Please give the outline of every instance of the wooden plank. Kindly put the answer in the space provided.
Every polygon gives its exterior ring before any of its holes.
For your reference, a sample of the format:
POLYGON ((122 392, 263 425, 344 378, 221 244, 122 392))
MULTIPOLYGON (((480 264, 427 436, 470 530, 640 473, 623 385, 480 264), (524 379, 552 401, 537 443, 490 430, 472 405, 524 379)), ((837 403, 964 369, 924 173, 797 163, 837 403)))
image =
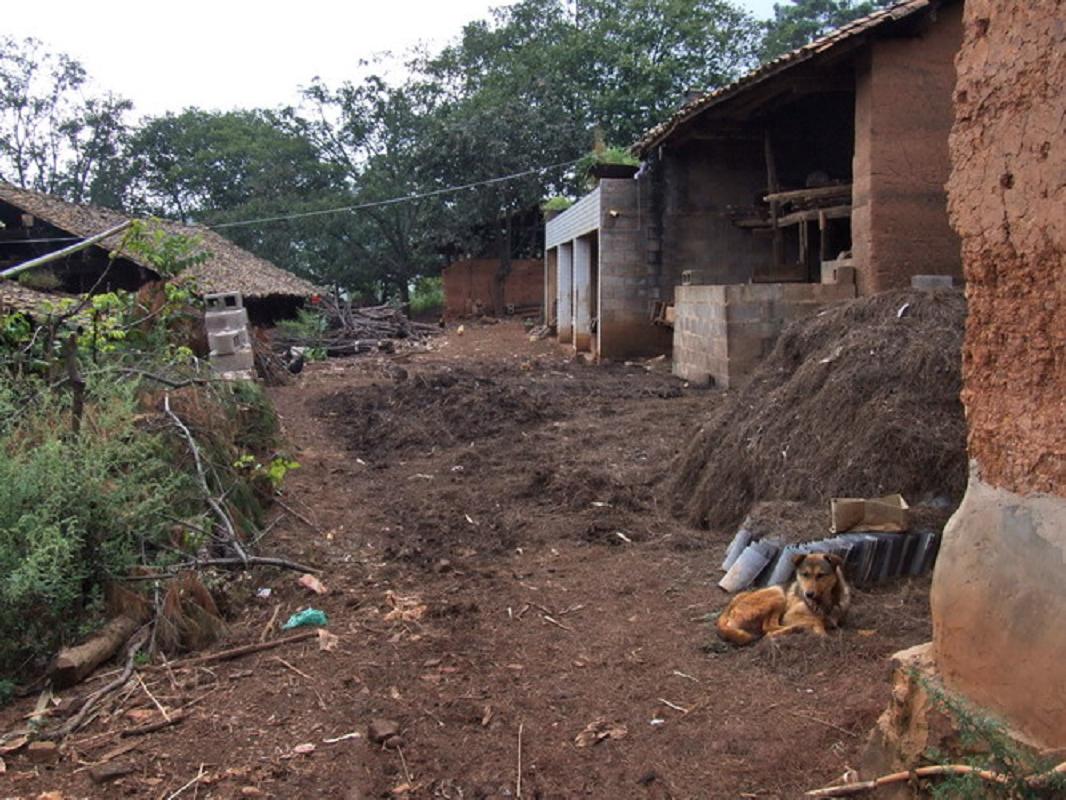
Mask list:
POLYGON ((764 199, 771 204, 775 202, 781 203, 802 200, 813 200, 831 198, 839 196, 851 198, 852 184, 839 185, 784 191, 777 191, 771 186, 771 192, 766 195, 764 199))
MULTIPOLYGON (((778 224, 779 202, 775 199, 769 200, 771 215, 771 227, 773 231, 772 254, 775 268, 783 263, 783 235, 778 224)), ((779 192, 779 187, 770 131, 767 127, 764 132, 764 152, 766 164, 769 193, 768 198, 779 192)))
POLYGON ((838 219, 850 217, 852 207, 849 204, 820 209, 810 209, 793 212, 779 217, 776 224, 781 227, 804 222, 819 221, 823 218, 828 219, 838 219))

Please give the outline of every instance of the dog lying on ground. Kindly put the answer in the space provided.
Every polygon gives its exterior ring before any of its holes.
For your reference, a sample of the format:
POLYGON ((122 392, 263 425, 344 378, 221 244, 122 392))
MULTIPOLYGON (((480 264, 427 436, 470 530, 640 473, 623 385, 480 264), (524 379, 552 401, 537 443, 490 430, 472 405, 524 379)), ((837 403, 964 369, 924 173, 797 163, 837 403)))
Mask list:
POLYGON ((851 591, 843 576, 841 557, 834 554, 816 553, 812 554, 797 554, 793 559, 796 569, 795 580, 788 586, 775 586, 741 593, 735 596, 717 620, 716 627, 719 637, 728 642, 738 645, 748 644, 764 636, 771 638, 802 631, 809 631, 824 637, 829 630, 839 627, 850 605, 851 591))

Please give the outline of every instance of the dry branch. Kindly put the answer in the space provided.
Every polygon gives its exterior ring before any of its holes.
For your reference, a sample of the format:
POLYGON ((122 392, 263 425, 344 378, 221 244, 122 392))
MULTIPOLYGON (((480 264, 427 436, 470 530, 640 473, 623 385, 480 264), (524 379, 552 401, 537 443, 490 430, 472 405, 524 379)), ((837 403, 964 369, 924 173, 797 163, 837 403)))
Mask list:
MULTIPOLYGON (((913 770, 893 773, 875 779, 807 791, 804 796, 819 798, 855 796, 874 790, 884 786, 908 781, 913 778, 940 777, 956 775, 973 775, 988 783, 1004 784, 1008 782, 1008 776, 985 769, 966 765, 937 765, 920 767, 913 770)), ((1047 781, 1052 775, 1066 773, 1066 761, 1046 772, 1027 778, 1025 782, 1031 786, 1038 786, 1047 781)))
MULTIPOLYGON (((178 661, 171 661, 168 666, 172 670, 232 659, 296 642, 317 636, 317 630, 307 630, 279 639, 268 642, 256 643, 237 647, 211 654, 178 661)), ((154 671, 164 669, 160 666, 150 668, 154 671)))
POLYGON ((173 412, 170 406, 169 393, 164 395, 164 411, 170 417, 185 439, 193 456, 198 480, 208 506, 221 522, 229 543, 245 565, 248 563, 248 557, 240 541, 239 535, 233 522, 218 500, 211 491, 207 481, 200 454, 199 448, 191 432, 178 415, 173 412))

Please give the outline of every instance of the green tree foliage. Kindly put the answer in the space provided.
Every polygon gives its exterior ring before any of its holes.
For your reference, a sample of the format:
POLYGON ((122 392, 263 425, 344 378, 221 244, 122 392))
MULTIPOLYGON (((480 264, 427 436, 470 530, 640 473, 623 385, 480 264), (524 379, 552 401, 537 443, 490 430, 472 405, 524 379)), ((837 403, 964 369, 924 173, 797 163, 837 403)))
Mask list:
POLYGON ((879 8, 893 4, 894 0, 807 0, 791 0, 788 3, 774 3, 774 17, 766 22, 760 53, 762 60, 767 61, 801 46, 856 18, 866 15, 879 8))
POLYGON ((120 153, 128 128, 125 117, 132 107, 130 102, 110 93, 92 94, 84 68, 68 55, 48 53, 39 41, 31 38, 19 41, 9 37, 0 37, 0 178, 19 186, 60 195, 76 202, 87 201, 113 204, 115 198, 109 193, 110 171, 120 153))
MULTIPOLYGON (((124 208, 129 210, 208 225, 281 216, 344 201, 342 174, 320 159, 319 151, 309 140, 288 130, 273 111, 254 110, 219 113, 190 108, 178 114, 170 114, 146 120, 130 139, 125 151, 120 182, 124 208)), ((320 220, 307 222, 289 221, 222 229, 238 245, 293 271, 317 279, 327 278, 335 256, 322 243, 320 220)))

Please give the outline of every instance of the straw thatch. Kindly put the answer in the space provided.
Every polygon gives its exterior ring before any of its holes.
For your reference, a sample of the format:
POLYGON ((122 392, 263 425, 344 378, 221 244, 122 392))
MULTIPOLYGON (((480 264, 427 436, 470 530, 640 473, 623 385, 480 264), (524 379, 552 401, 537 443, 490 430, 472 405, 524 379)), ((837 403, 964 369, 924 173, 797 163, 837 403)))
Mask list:
MULTIPOLYGON (((167 233, 196 237, 209 255, 207 260, 185 271, 184 276, 194 280, 197 290, 202 293, 237 291, 252 299, 273 296, 308 297, 318 291, 314 285, 239 247, 208 228, 163 219, 162 224, 167 233)), ((51 195, 24 189, 0 182, 0 200, 34 216, 66 234, 81 237, 91 236, 130 219, 126 214, 94 206, 71 203, 51 195)), ((125 251, 122 256, 153 274, 157 274, 150 263, 137 254, 125 251)), ((106 252, 120 246, 122 233, 103 239, 98 248, 106 252)))
POLYGON ((53 311, 66 299, 76 300, 77 296, 54 292, 46 292, 24 286, 12 280, 0 279, 0 317, 7 313, 20 312, 28 314, 34 317, 47 315, 53 311))

